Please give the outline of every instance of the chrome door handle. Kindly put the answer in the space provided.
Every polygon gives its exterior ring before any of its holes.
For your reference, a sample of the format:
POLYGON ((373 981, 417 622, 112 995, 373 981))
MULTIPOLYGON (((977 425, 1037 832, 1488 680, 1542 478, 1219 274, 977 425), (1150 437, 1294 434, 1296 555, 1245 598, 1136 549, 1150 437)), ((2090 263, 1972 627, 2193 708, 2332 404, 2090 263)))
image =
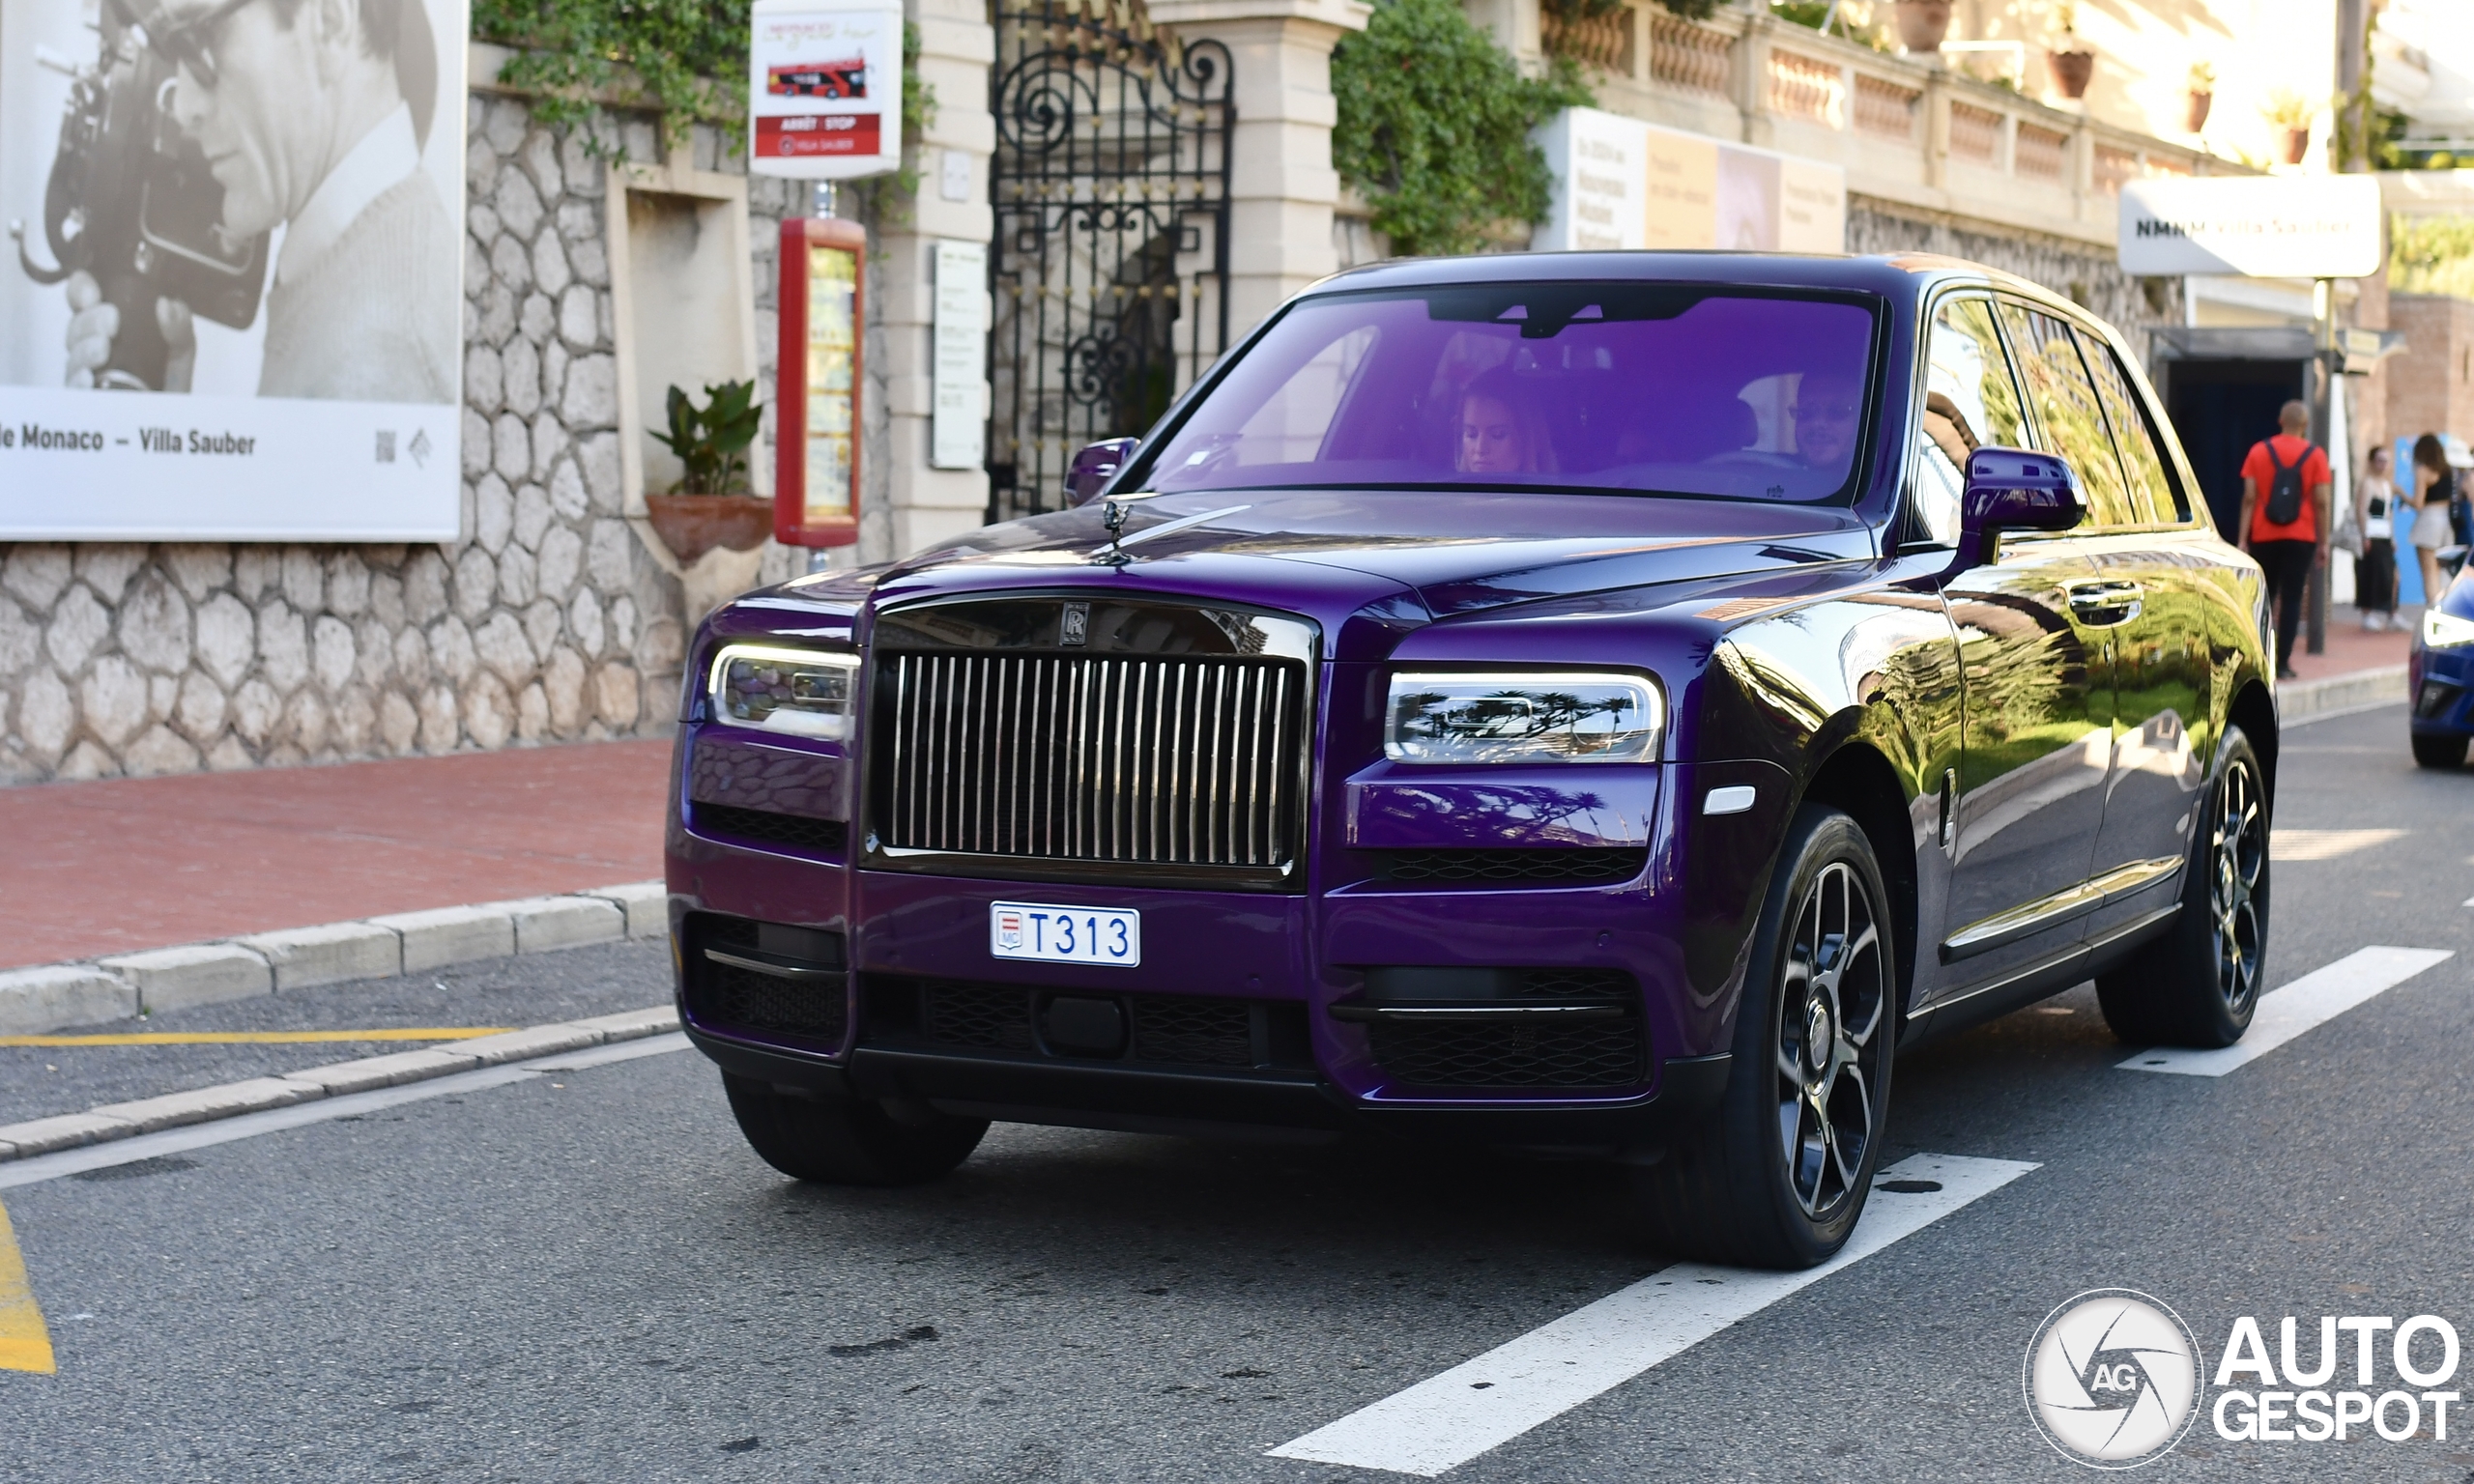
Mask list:
POLYGON ((2142 610, 2143 586, 2135 581, 2113 580, 2070 585, 2065 589, 2068 601, 2076 616, 2093 625, 2111 625, 2125 622, 2139 615, 2142 610))

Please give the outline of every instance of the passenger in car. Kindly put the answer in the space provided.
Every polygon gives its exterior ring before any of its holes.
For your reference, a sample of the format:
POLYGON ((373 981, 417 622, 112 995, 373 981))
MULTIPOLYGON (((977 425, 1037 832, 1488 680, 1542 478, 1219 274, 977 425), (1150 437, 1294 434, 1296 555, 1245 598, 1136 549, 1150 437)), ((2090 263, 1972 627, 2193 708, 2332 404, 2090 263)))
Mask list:
POLYGON ((1861 398, 1861 380, 1837 372, 1811 372, 1799 378, 1792 414, 1797 454, 1809 468, 1842 474, 1855 442, 1861 398))
POLYGON ((1483 473, 1550 472, 1558 469, 1549 430, 1534 403, 1508 367, 1498 367, 1472 380, 1461 395, 1455 466, 1459 471, 1483 473))

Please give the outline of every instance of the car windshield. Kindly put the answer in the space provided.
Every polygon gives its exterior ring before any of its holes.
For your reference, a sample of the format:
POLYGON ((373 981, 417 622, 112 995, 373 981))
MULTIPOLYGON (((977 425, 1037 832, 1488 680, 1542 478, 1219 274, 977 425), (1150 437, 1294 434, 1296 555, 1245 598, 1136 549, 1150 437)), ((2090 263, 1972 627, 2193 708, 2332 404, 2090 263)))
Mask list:
POLYGON ((1322 296, 1295 304, 1184 417, 1150 467, 1141 487, 1161 491, 1344 485, 1360 488, 1543 488, 1812 502, 1845 496, 1864 422, 1876 315, 1863 300, 1680 285, 1551 283, 1440 288, 1322 296))

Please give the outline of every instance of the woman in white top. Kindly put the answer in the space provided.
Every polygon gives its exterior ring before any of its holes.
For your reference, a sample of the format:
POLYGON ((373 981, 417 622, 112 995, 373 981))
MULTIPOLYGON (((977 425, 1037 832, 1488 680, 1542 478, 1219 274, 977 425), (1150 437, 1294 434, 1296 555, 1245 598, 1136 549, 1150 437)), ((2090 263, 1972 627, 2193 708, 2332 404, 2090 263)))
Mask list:
POLYGON ((2448 507, 2454 495, 2454 480, 2439 437, 2428 433, 2417 439, 2413 450, 2413 496, 2410 502, 2418 511, 2410 536, 2419 557, 2426 604, 2434 603, 2444 587, 2436 552, 2454 542, 2448 507))
POLYGON ((2393 539, 2398 494, 2390 478, 2390 455, 2386 447, 2373 447, 2368 456, 2366 471, 2355 487, 2356 526, 2364 534, 2364 549, 2356 562, 2356 603, 2366 632, 2380 632, 2392 626, 2397 600, 2398 574, 2393 539))

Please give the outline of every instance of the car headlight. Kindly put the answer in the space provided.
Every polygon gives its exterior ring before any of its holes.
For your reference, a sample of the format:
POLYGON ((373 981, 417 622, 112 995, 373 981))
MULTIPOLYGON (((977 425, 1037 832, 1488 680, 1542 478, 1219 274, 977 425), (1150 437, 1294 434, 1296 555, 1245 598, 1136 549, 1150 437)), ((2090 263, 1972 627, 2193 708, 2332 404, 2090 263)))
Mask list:
POLYGON ((2436 608, 2427 611, 2424 616, 2422 638, 2426 648, 2449 648, 2474 643, 2474 621, 2440 612, 2436 608))
POLYGON ((1385 731, 1386 757, 1403 762, 1499 764, 1651 761, 1656 759, 1663 718, 1662 701, 1656 687, 1643 677, 1612 672, 1517 672, 1510 673, 1396 673, 1391 678, 1385 731))
POLYGON ((855 677, 860 662, 856 655, 763 644, 734 643, 724 646, 715 656, 708 675, 708 693, 713 719, 738 726, 804 737, 840 741, 849 737, 855 677))

